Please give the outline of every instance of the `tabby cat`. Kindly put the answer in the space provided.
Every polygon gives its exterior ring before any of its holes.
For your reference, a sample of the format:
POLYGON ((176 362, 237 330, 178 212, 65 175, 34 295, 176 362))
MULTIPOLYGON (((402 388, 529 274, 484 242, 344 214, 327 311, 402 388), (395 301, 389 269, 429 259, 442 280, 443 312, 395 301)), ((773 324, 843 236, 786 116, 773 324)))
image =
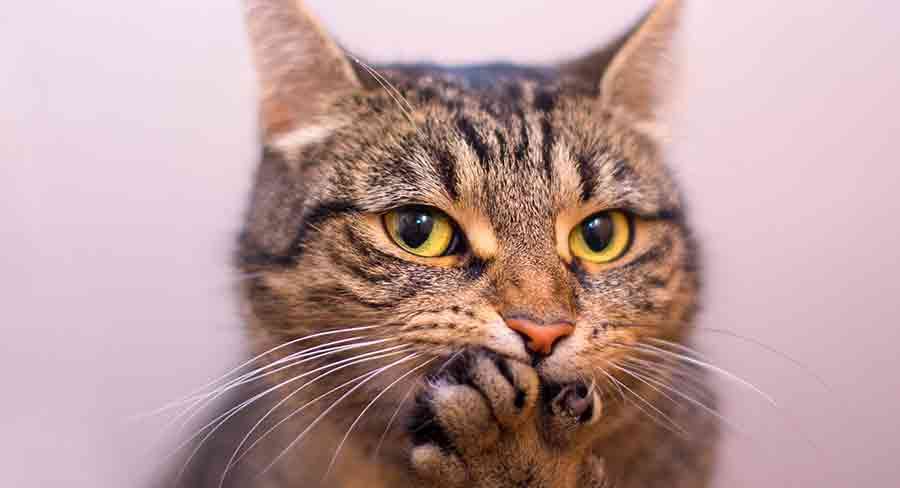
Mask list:
POLYGON ((673 179, 666 168, 662 111, 671 97, 672 48, 682 4, 663 0, 622 38, 576 61, 543 67, 496 64, 475 66, 391 65, 372 67, 340 50, 297 0, 247 0, 247 22, 260 82, 261 159, 237 255, 247 335, 257 357, 199 399, 224 406, 198 434, 172 485, 201 488, 338 486, 375 488, 413 486, 687 488, 709 485, 717 436, 713 395, 688 343, 698 293, 697 256, 673 179))

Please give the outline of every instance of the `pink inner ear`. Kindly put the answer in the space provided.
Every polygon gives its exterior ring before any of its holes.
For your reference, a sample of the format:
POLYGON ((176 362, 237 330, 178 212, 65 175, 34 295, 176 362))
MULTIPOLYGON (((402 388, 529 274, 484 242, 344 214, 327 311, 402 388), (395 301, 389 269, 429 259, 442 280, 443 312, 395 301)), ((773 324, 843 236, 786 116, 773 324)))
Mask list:
POLYGON ((300 2, 293 0, 247 0, 246 15, 251 46, 260 84, 261 104, 261 125, 265 138, 269 140, 307 125, 316 124, 320 118, 327 116, 330 106, 335 99, 348 92, 359 88, 360 84, 347 58, 300 2))

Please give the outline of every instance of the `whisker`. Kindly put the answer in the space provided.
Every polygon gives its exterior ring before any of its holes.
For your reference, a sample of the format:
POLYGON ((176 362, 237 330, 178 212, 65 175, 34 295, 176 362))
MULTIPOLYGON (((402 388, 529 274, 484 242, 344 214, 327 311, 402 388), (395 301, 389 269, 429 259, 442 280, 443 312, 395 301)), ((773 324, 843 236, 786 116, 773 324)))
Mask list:
MULTIPOLYGON (((411 396, 417 384, 413 383, 399 403, 397 407, 387 423, 383 433, 380 437, 372 456, 373 459, 377 458, 379 452, 392 426, 400 412, 403 406, 411 396)), ((461 350, 452 355, 436 370, 435 374, 439 374, 451 363, 465 351, 461 350)))
POLYGON ((285 448, 261 471, 257 477, 263 476, 267 472, 295 445, 302 440, 307 433, 332 410, 346 398, 373 378, 390 368, 424 354, 424 352, 418 352, 409 355, 374 371, 370 373, 356 385, 345 393, 326 409, 312 422, 285 448))
POLYGON ((333 341, 327 344, 306 349, 302 351, 280 359, 235 378, 211 391, 180 401, 189 404, 169 422, 169 426, 194 409, 201 410, 207 405, 211 404, 217 398, 231 390, 296 365, 304 363, 301 359, 308 358, 308 360, 316 359, 330 354, 358 347, 363 347, 381 342, 385 342, 386 340, 358 343, 351 346, 335 346, 335 344, 356 340, 352 338, 339 341, 333 341), (287 362, 291 363, 267 373, 261 374, 265 370, 287 362))
MULTIPOLYGON (((661 411, 651 403, 635 392, 630 388, 605 371, 599 370, 604 374, 614 383, 620 387, 620 393, 622 392, 621 388, 623 388, 629 392, 660 415, 675 428, 676 433, 683 435, 686 435, 686 431, 677 423, 672 420, 668 415, 661 411)), ((661 426, 665 428, 671 428, 660 422, 660 420, 655 416, 644 410, 639 404, 631 402, 649 417, 661 426)), ((623 392, 623 401, 625 400, 625 396, 623 392)))
POLYGON ((612 389, 613 388, 619 392, 623 404, 626 403, 626 399, 624 393, 624 391, 618 385, 618 384, 612 381, 612 376, 605 372, 602 371, 609 381, 608 382, 608 383, 612 389))
POLYGON ((638 344, 633 348, 647 352, 654 352, 678 359, 699 366, 709 369, 735 381, 757 393, 761 396, 769 403, 777 408, 779 405, 771 396, 767 394, 755 385, 731 372, 708 362, 697 359, 686 355, 673 352, 654 346, 646 344, 638 344))
MULTIPOLYGON (((751 435, 745 430, 736 425, 714 408, 691 396, 661 381, 640 374, 634 371, 627 372, 642 380, 651 382, 669 391, 696 406, 714 417, 721 422, 733 432, 749 439, 758 447, 763 447, 755 436, 751 435)), ((801 428, 799 433, 804 442, 817 451, 822 452, 822 450, 801 428)), ((778 412, 786 416, 790 424, 796 424, 797 421, 780 409, 777 409, 778 412)), ((625 361, 631 361, 627 357, 625 361)))
POLYGON ((645 381, 634 372, 627 368, 623 365, 616 364, 616 361, 606 361, 610 366, 643 382, 655 391, 674 404, 678 402, 670 396, 665 392, 659 389, 653 385, 645 381))
POLYGON ((387 423, 385 428, 373 453, 372 458, 373 459, 377 458, 379 452, 389 432, 391 427, 401 411, 403 406, 409 399, 416 388, 417 384, 413 383, 404 395, 398 404, 397 407, 387 423))
MULTIPOLYGON (((375 326, 364 326, 336 329, 325 331, 304 336, 291 340, 275 346, 257 355, 234 368, 220 377, 208 383, 203 387, 199 388, 200 391, 211 386, 266 356, 287 347, 307 340, 337 334, 370 330, 381 327, 377 325, 375 326)), ((324 345, 314 347, 320 347, 324 345)))
POLYGON ((366 413, 377 401, 381 397, 391 388, 399 382, 437 359, 435 356, 420 364, 396 379, 379 392, 363 409, 349 427, 346 433, 339 443, 322 479, 323 482, 330 473, 336 461, 341 450, 351 433, 353 429, 366 413))
POLYGON ((364 362, 379 359, 408 351, 413 346, 407 345, 399 345, 389 349, 396 349, 391 352, 384 353, 387 349, 376 351, 374 356, 369 356, 373 353, 366 353, 366 357, 358 356, 327 365, 326 367, 337 366, 302 385, 280 400, 258 419, 245 435, 234 450, 223 472, 220 482, 221 487, 229 471, 239 462, 257 445, 281 425, 301 412, 308 406, 313 404, 322 398, 342 388, 351 382, 359 379, 359 377, 332 389, 303 405, 268 429, 256 439, 240 454, 241 449, 263 422, 292 397, 310 385, 325 377, 345 368, 364 362))
POLYGON ((223 425, 230 419, 247 407, 273 391, 319 371, 332 367, 339 363, 357 360, 364 356, 374 359, 370 356, 381 354, 394 354, 398 352, 385 353, 385 351, 408 347, 404 345, 399 345, 372 352, 362 354, 317 368, 291 378, 271 387, 230 409, 209 422, 199 429, 176 447, 173 452, 165 457, 169 457, 179 450, 183 448, 200 435, 208 428, 213 427, 199 442, 187 459, 179 473, 177 480, 182 476, 191 460, 210 437, 223 425))
POLYGON ((393 339, 379 339, 342 346, 338 344, 369 339, 366 335, 353 337, 334 341, 301 350, 243 374, 210 391, 185 400, 185 403, 206 398, 210 396, 247 383, 285 369, 282 367, 264 374, 259 374, 266 370, 289 362, 288 368, 299 363, 291 361, 302 359, 314 355, 321 357, 321 353, 327 353, 386 342, 393 339))
POLYGON ((757 339, 725 329, 693 326, 692 329, 704 332, 708 332, 727 336, 759 347, 791 363, 799 368, 814 379, 829 393, 833 393, 833 387, 819 374, 810 366, 796 359, 790 355, 757 339))
MULTIPOLYGON (((315 338, 330 335, 365 330, 369 330, 380 327, 376 326, 366 326, 346 328, 331 330, 301 337, 284 343, 271 348, 244 362, 230 370, 221 376, 206 383, 202 386, 185 396, 189 398, 200 394, 205 390, 216 384, 269 354, 294 344, 315 338)), ((158 414, 179 406, 186 402, 184 399, 169 403, 152 411, 134 416, 134 418, 144 418, 158 414)))
MULTIPOLYGON (((595 391, 600 389, 599 383, 594 372, 592 370, 591 373, 591 385, 588 392, 592 393, 595 391)), ((602 395, 606 392, 602 391, 599 393, 602 395)))
MULTIPOLYGON (((620 370, 640 380, 652 388, 654 384, 661 388, 665 389, 696 406, 716 418, 734 431, 747 437, 746 433, 735 425, 713 408, 694 398, 663 382, 641 374, 628 368, 620 368, 620 370)), ((678 404, 675 400, 664 394, 671 402, 678 404)))
MULTIPOLYGON (((819 452, 823 451, 813 439, 803 429, 798 427, 798 420, 786 410, 781 407, 774 399, 752 383, 720 367, 714 365, 708 362, 697 359, 684 354, 680 354, 657 347, 646 344, 640 344, 635 349, 643 351, 651 354, 658 354, 709 369, 737 382, 741 385, 761 396, 775 409, 792 428, 798 429, 801 439, 815 450, 819 452)), ((669 343, 669 345, 677 349, 689 351, 698 354, 697 352, 686 346, 675 343, 669 343)))
POLYGON ((405 97, 396 88, 393 84, 373 68, 356 57, 351 54, 347 53, 350 58, 368 72, 396 102, 404 112, 410 122, 413 122, 411 115, 414 109, 405 97))
MULTIPOLYGON (((374 345, 388 341, 389 339, 370 341, 343 346, 327 347, 337 343, 357 339, 346 339, 306 349, 290 356, 298 356, 298 360, 268 373, 251 378, 247 378, 282 361, 280 360, 245 374, 208 393, 188 400, 194 401, 172 418, 160 429, 158 438, 152 442, 146 454, 150 453, 166 437, 166 433, 181 419, 180 427, 173 433, 177 438, 195 417, 218 398, 230 390, 283 370, 292 367, 332 354, 352 349, 374 345), (328 348, 316 351, 320 347, 328 348)), ((188 441, 230 412, 229 410, 203 427, 195 434, 187 439, 188 441)), ((175 451, 179 450, 182 446, 178 446, 175 451)))
MULTIPOLYGON (((628 363, 630 367, 647 375, 656 375, 662 381, 662 373, 665 372, 669 375, 668 381, 674 381, 677 377, 684 388, 701 397, 709 398, 710 391, 705 385, 704 378, 694 373, 698 373, 704 370, 691 368, 696 368, 695 366, 669 362, 658 362, 632 357, 627 357, 622 359, 628 363)), ((663 361, 668 360, 665 357, 663 361)))
MULTIPOLYGON (((179 434, 186 426, 203 408, 231 390, 285 370, 323 357, 353 349, 371 346, 386 342, 393 339, 380 339, 354 344, 333 347, 317 351, 305 351, 296 358, 297 360, 268 372, 245 378, 249 373, 230 382, 221 388, 201 397, 172 420, 174 422, 192 410, 194 411, 184 419, 178 430, 179 434)), ((282 362, 281 359, 251 373, 261 371, 282 362)))

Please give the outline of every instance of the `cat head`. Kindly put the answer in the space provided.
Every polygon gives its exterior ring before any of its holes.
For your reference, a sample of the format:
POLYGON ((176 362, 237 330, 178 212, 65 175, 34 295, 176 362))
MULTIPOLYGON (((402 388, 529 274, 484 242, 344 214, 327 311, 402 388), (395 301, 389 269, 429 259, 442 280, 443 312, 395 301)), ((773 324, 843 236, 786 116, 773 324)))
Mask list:
POLYGON ((301 5, 289 0, 254 0, 247 3, 251 42, 259 76, 263 153, 238 254, 238 266, 250 276, 244 289, 249 319, 263 349, 304 335, 345 328, 367 327, 387 338, 441 355, 472 345, 535 364, 541 374, 563 382, 592 374, 636 344, 653 338, 680 340, 695 307, 698 280, 693 245, 682 213, 682 202, 666 166, 661 114, 670 90, 671 50, 680 4, 664 0, 623 38, 577 61, 549 67, 484 66, 463 68, 439 68, 426 65, 371 67, 339 50, 301 5))

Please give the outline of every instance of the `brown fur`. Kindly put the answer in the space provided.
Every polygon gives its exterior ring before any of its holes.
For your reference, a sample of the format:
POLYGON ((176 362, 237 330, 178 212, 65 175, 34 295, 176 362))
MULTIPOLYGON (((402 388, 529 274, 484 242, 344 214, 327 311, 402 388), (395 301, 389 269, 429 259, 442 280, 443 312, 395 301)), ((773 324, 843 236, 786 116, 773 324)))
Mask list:
MULTIPOLYGON (((416 66, 378 68, 385 81, 344 57, 302 9, 287 0, 249 1, 250 31, 262 83, 263 152, 237 262, 248 277, 243 288, 249 337, 257 353, 305 335, 342 327, 379 326, 359 334, 389 340, 377 347, 404 344, 423 355, 376 378, 347 398, 262 478, 253 477, 340 394, 281 426, 230 473, 226 486, 311 486, 320 480, 336 446, 363 407, 396 377, 432 356, 440 358, 421 371, 434 374, 428 383, 417 373, 386 392, 350 436, 325 484, 337 486, 530 486, 703 487, 709 479, 717 431, 714 419, 698 405, 615 367, 643 365, 646 376, 712 405, 702 374, 645 347, 657 339, 684 345, 698 295, 697 258, 675 185, 665 166, 657 110, 664 99, 667 50, 677 25, 679 2, 663 1, 627 38, 578 62, 547 68, 494 66, 457 69, 416 66), (459 256, 417 258, 392 243, 380 223, 380 214, 407 203, 435 206, 452 217, 468 240, 468 251, 459 256), (568 231, 587 215, 606 209, 622 209, 634 216, 634 242, 625 256, 608 264, 583 263, 568 252, 568 231), (575 323, 575 332, 557 344, 551 355, 534 364, 520 336, 504 325, 503 318, 520 313, 547 323, 563 320, 575 323), (574 418, 554 398, 562 384, 593 384, 591 416, 574 418), (450 446, 433 439, 417 446, 402 426, 423 409, 432 416, 417 428, 440 427, 450 446), (373 449, 398 404, 400 419, 376 458, 373 449), (439 365, 459 351, 469 351, 449 367, 457 372, 441 374, 439 365), (511 407, 518 393, 524 395, 523 407, 511 407)), ((195 460, 183 481, 189 486, 215 486, 231 452, 258 416, 294 388, 287 388, 234 419, 195 460)), ((305 401, 375 367, 404 357, 397 355, 336 372, 287 401, 271 419, 281 419, 305 401)), ((361 352, 356 350, 270 375, 261 383, 268 387, 311 368, 361 352)), ((271 361, 300 349, 300 345, 269 354, 271 361)))

